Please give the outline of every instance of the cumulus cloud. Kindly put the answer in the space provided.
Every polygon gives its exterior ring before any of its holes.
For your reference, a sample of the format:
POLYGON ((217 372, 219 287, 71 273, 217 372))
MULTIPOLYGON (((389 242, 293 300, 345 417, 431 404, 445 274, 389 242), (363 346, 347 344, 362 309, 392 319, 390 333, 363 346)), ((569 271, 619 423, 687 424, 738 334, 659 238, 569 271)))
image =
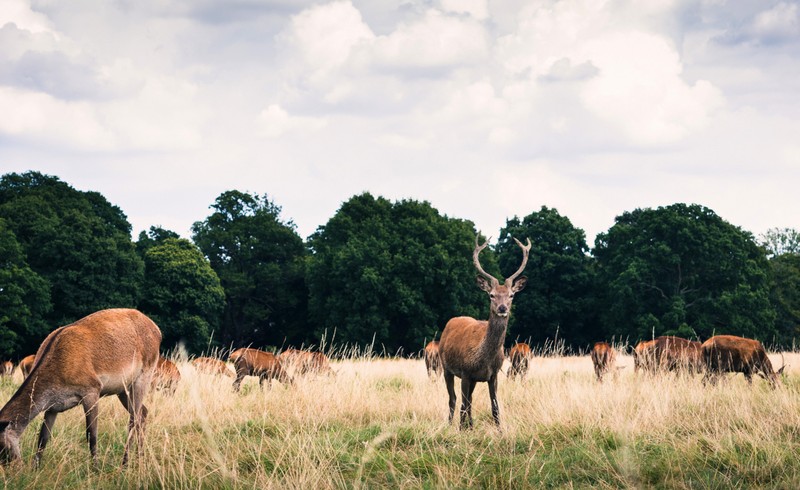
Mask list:
POLYGON ((259 114, 257 121, 262 135, 271 138, 276 138, 281 136, 288 132, 300 131, 303 132, 316 131, 325 127, 326 121, 321 118, 294 116, 290 115, 285 109, 276 104, 271 104, 259 114))

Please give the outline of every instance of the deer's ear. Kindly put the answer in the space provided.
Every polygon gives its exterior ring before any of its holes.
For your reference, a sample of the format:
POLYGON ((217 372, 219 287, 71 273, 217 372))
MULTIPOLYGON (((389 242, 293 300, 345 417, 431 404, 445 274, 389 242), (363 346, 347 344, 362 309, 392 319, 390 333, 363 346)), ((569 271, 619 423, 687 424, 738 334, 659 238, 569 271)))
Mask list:
POLYGON ((477 284, 479 288, 488 293, 492 291, 492 286, 487 279, 480 275, 478 275, 477 278, 477 284))
POLYGON ((525 276, 521 276, 516 280, 512 286, 512 290, 515 294, 516 293, 524 289, 526 285, 527 281, 527 277, 525 276))

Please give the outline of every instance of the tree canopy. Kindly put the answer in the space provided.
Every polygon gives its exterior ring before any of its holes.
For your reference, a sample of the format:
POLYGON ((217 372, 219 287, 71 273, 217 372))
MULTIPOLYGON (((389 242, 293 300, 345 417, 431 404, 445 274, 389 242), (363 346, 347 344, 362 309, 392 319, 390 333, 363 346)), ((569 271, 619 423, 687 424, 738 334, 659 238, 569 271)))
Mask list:
POLYGON ((19 243, 30 269, 47 281, 52 309, 44 316, 51 329, 69 323, 97 310, 112 307, 136 307, 143 274, 143 263, 136 253, 130 237, 131 227, 124 213, 98 193, 78 191, 55 177, 35 172, 28 172, 23 174, 5 174, 0 179, 0 214, 19 243))
POLYGON ((145 270, 143 293, 139 308, 160 326, 162 333, 162 350, 172 349, 181 341, 190 353, 198 354, 209 347, 212 332, 218 329, 225 303, 225 294, 218 277, 200 250, 189 239, 171 238, 172 234, 161 234, 145 249, 144 256, 145 270))
POLYGON ((207 219, 193 224, 193 240, 209 260, 225 291, 225 306, 220 336, 223 344, 264 346, 303 342, 307 338, 306 319, 306 290, 304 279, 306 250, 303 241, 297 234, 293 223, 282 221, 280 217, 281 208, 273 203, 266 195, 261 196, 235 191, 228 191, 221 194, 212 206, 213 212, 207 219))
POLYGON ((593 272, 592 261, 583 231, 573 226, 569 219, 559 214, 557 210, 543 206, 540 210, 521 219, 517 217, 508 220, 505 227, 501 231, 497 246, 499 265, 504 277, 514 273, 520 265, 520 250, 512 238, 516 238, 524 243, 528 237, 532 242, 525 274, 528 278, 526 289, 515 297, 513 311, 509 326, 509 338, 537 343, 555 339, 557 335, 574 347, 581 347, 597 339, 597 320, 594 310, 593 272))
POLYGON ((673 334, 704 339, 720 332, 773 341, 775 313, 769 301, 768 265, 763 249, 758 246, 751 234, 726 222, 709 209, 698 205, 675 204, 655 209, 637 209, 618 216, 609 232, 598 235, 594 249, 602 292, 599 296, 599 306, 606 336, 649 338, 653 335, 673 334))
MULTIPOLYGON (((463 315, 478 316, 488 303, 484 294, 475 286, 475 271, 471 261, 475 232, 471 222, 441 216, 429 203, 410 200, 393 202, 364 193, 345 202, 333 217, 309 239, 311 253, 307 276, 310 297, 309 314, 317 334, 336 332, 336 342, 357 343, 369 342, 374 337, 377 346, 392 352, 402 348, 409 352, 421 349, 426 341, 438 336, 446 323, 452 316, 463 315)), ((491 254, 482 258, 488 271, 493 264, 491 254)))

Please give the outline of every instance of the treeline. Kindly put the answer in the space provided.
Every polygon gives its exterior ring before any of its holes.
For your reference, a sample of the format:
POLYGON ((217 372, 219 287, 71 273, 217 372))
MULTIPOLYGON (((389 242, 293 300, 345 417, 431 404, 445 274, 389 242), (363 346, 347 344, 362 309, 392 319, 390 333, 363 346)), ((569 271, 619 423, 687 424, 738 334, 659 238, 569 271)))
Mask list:
MULTIPOLYGON (((80 192, 56 177, 31 172, 0 177, 0 357, 16 359, 33 352, 49 331, 105 307, 136 307, 154 319, 164 334, 163 348, 171 349, 181 342, 194 354, 212 347, 319 345, 321 341, 374 346, 377 350, 415 352, 440 333, 449 318, 459 315, 488 317, 488 301, 476 285, 472 254, 477 230, 471 221, 442 215, 428 203, 411 200, 393 202, 366 193, 349 198, 327 223, 304 241, 291 221, 281 217, 281 208, 266 196, 227 190, 216 199, 207 218, 193 224, 191 241, 155 225, 132 241, 131 226, 122 210, 95 192, 80 192)), ((800 326, 800 235, 793 229, 773 229, 757 242, 754 236, 699 205, 676 204, 664 207, 623 212, 590 249, 584 233, 555 209, 544 207, 525 216, 509 218, 495 246, 481 254, 485 270, 503 278, 519 265, 519 250, 511 237, 530 238, 533 245, 526 271, 528 288, 515 299, 508 337, 538 344, 558 339, 574 350, 601 339, 633 340, 662 335, 704 339, 716 333, 737 334, 792 348, 800 326)))

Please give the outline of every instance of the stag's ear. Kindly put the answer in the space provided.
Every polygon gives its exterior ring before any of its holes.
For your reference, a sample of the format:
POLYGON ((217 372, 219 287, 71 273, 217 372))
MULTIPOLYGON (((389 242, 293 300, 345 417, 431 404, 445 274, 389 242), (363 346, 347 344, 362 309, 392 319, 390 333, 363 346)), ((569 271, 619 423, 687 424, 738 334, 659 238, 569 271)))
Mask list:
POLYGON ((477 278, 477 284, 479 288, 488 293, 492 291, 492 286, 487 279, 480 275, 478 275, 477 278))
POLYGON ((516 280, 512 286, 512 290, 515 294, 516 293, 524 289, 526 285, 527 281, 527 277, 525 276, 521 276, 516 280))

